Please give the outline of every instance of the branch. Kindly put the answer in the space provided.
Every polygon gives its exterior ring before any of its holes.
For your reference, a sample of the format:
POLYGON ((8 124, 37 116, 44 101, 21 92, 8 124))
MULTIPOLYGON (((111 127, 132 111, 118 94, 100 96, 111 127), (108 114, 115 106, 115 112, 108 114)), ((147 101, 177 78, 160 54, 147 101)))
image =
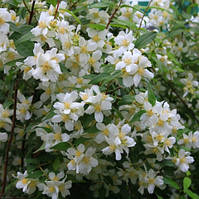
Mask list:
POLYGON ((4 167, 3 176, 2 187, 0 195, 0 199, 1 199, 4 194, 6 186, 7 176, 7 169, 8 163, 9 153, 11 146, 14 134, 15 125, 16 121, 16 117, 17 101, 18 85, 18 74, 15 82, 14 91, 14 110, 12 120, 12 126, 9 139, 7 145, 5 157, 4 167))
POLYGON ((54 19, 56 19, 59 7, 60 1, 61 0, 57 0, 57 4, 55 12, 54 19))
POLYGON ((31 13, 31 12, 28 7, 25 1, 26 0, 23 0, 24 5, 28 12, 31 13))
POLYGON ((30 25, 34 14, 34 10, 35 2, 37 0, 33 0, 32 6, 31 10, 28 24, 30 25))
POLYGON ((109 26, 116 13, 120 7, 122 2, 122 0, 120 0, 119 4, 114 11, 109 19, 109 20, 106 26, 106 28, 107 30, 109 26))
POLYGON ((147 6, 141 19, 141 22, 140 22, 138 30, 141 28, 144 17, 149 9, 150 5, 151 4, 153 0, 150 0, 150 1, 147 6))

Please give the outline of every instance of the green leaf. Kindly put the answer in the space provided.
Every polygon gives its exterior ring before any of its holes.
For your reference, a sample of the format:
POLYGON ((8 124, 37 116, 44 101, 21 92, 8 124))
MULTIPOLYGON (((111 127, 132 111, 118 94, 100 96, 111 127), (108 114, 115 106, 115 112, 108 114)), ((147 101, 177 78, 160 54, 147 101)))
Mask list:
POLYGON ((134 99, 135 98, 131 95, 124 95, 121 100, 121 102, 120 100, 118 104, 121 105, 132 104, 132 103, 134 99))
POLYGON ((134 114, 133 118, 130 120, 131 123, 136 121, 140 121, 140 117, 147 111, 144 110, 142 110, 134 114))
POLYGON ((186 188, 185 192, 190 198, 195 199, 199 199, 199 195, 197 195, 197 194, 192 192, 191 190, 187 189, 186 188))
POLYGON ((17 26, 13 23, 12 22, 8 22, 10 26, 10 31, 11 31, 19 33, 23 35, 27 33, 27 32, 31 32, 30 31, 33 27, 34 26, 28 25, 23 25, 25 24, 17 26))
POLYGON ((47 0, 47 3, 52 4, 54 6, 56 6, 57 2, 57 0, 47 0))
POLYGON ((27 178, 31 178, 36 179, 42 176, 44 174, 39 170, 37 171, 31 172, 27 177, 27 178))
POLYGON ((61 161, 57 158, 57 160, 56 158, 52 165, 54 170, 58 170, 59 169, 61 165, 61 161))
POLYGON ((190 187, 191 183, 191 179, 189 177, 185 177, 183 180, 183 186, 184 190, 186 190, 190 187))
POLYGON ((47 120, 51 118, 55 115, 56 115, 54 112, 54 110, 52 110, 48 112, 47 115, 41 120, 43 121, 47 120))
POLYGON ((15 42, 16 44, 16 45, 23 42, 27 41, 34 37, 34 36, 31 32, 27 32, 27 33, 23 35, 15 42))
POLYGON ((114 19, 113 22, 112 24, 111 22, 111 26, 114 25, 119 25, 119 27, 124 28, 124 27, 129 28, 133 30, 135 30, 137 28, 135 24, 136 23, 130 22, 132 21, 127 21, 118 19, 114 19))
POLYGON ((89 27, 93 29, 101 31, 105 29, 107 27, 105 25, 101 24, 88 24, 89 27))
POLYGON ((164 178, 164 183, 167 184, 172 187, 178 190, 180 189, 179 185, 174 181, 172 179, 168 178, 164 178))
POLYGON ((52 132, 52 128, 42 127, 38 126, 35 128, 39 129, 38 128, 44 129, 46 132, 51 133, 52 132))
POLYGON ((19 54, 23 57, 33 56, 33 52, 34 44, 32 41, 27 41, 20 43, 14 45, 16 45, 16 49, 19 54))
POLYGON ((39 147, 40 148, 33 152, 33 154, 34 154, 45 149, 45 143, 44 143, 39 147))
POLYGON ((148 100, 153 107, 156 103, 156 98, 151 88, 152 87, 148 87, 148 100))
POLYGON ((80 24, 81 24, 81 22, 79 18, 71 11, 67 9, 59 9, 62 10, 68 13, 80 24))
POLYGON ((142 48, 143 48, 148 44, 152 42, 155 38, 157 34, 156 32, 148 32, 146 33, 145 33, 138 38, 135 43, 135 47, 139 49, 142 48))
POLYGON ((79 138, 74 141, 74 145, 77 146, 80 144, 84 144, 84 143, 89 141, 91 139, 89 138, 81 137, 79 138))
POLYGON ((50 148, 60 151, 66 151, 71 145, 69 143, 63 142, 61 143, 59 143, 52 147, 50 148))
POLYGON ((85 130, 84 133, 93 134, 97 133, 98 132, 100 131, 96 128, 95 124, 94 126, 91 127, 85 130))
POLYGON ((162 197, 158 195, 157 194, 158 199, 163 199, 163 197, 162 197))
POLYGON ((111 2, 105 1, 107 2, 101 2, 90 5, 90 8, 102 8, 113 7, 114 3, 110 1, 111 2))

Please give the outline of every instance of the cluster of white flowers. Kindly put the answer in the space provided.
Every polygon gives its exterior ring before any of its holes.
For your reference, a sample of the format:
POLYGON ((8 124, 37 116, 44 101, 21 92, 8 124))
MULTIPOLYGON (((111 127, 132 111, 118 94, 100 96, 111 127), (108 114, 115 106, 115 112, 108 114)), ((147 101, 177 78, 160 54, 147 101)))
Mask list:
POLYGON ((36 179, 34 179, 28 178, 28 174, 26 170, 24 173, 18 172, 16 177, 18 180, 16 186, 17 189, 21 189, 26 193, 31 194, 36 191, 36 187, 37 188, 41 191, 44 191, 41 193, 45 194, 53 199, 54 199, 58 198, 59 192, 61 193, 62 197, 65 197, 70 194, 69 190, 71 187, 71 181, 66 181, 67 175, 66 175, 62 172, 55 174, 54 172, 50 172, 48 176, 48 180, 45 181, 45 183, 41 183, 36 179))
MULTIPOLYGON (((156 34, 160 45, 150 44, 143 49, 138 49, 136 42, 140 33, 144 27, 152 26, 164 28, 171 18, 170 1, 164 0, 152 0, 148 16, 139 8, 138 1, 124 0, 116 14, 119 23, 125 22, 135 25, 124 31, 119 28, 114 33, 114 24, 117 29, 117 20, 112 19, 109 10, 104 9, 103 4, 99 3, 97 7, 89 5, 97 1, 89 0, 79 4, 87 10, 83 15, 77 10, 77 16, 70 11, 70 6, 64 0, 55 6, 48 6, 45 1, 33 0, 25 5, 31 7, 34 2, 36 10, 33 15, 39 15, 32 19, 36 25, 28 32, 32 35, 31 42, 35 44, 29 56, 24 56, 16 50, 15 44, 19 45, 15 40, 14 28, 25 24, 27 20, 23 20, 13 11, 6 8, 0 8, 0 69, 2 65, 5 70, 1 71, 9 80, 19 68, 20 85, 17 93, 15 137, 14 141, 18 149, 24 148, 17 143, 30 139, 35 142, 28 150, 29 157, 38 156, 42 164, 30 168, 25 156, 21 158, 17 155, 13 160, 13 164, 17 169, 21 165, 25 172, 17 172, 17 179, 16 188, 28 194, 34 194, 36 190, 53 199, 64 198, 70 194, 69 190, 72 186, 73 181, 81 182, 86 179, 93 184, 88 188, 93 191, 95 197, 99 197, 101 188, 106 191, 105 196, 109 196, 109 192, 120 193, 120 188, 124 183, 138 185, 140 194, 153 194, 156 187, 162 189, 166 187, 163 180, 165 173, 163 166, 164 161, 169 161, 172 166, 173 171, 187 172, 194 159, 188 150, 199 148, 199 133, 198 129, 186 130, 184 123, 174 106, 168 104, 167 100, 161 101, 156 99, 151 89, 147 91, 148 86, 152 80, 160 93, 166 93, 166 89, 154 76, 163 70, 166 78, 172 82, 177 76, 177 72, 183 70, 173 66, 178 62, 169 54, 174 53, 177 57, 188 50, 186 44, 176 39, 172 41, 161 34, 156 34), (37 172, 42 174, 37 178, 32 178, 31 173, 37 172), (43 164, 42 155, 49 157, 49 161, 43 164), (89 21, 89 25, 81 23, 85 18, 89 21), (56 165, 56 161, 61 164, 60 168, 56 165), (12 67, 13 59, 16 64, 12 67), (30 90, 34 88, 34 93, 30 90)), ((12 126, 11 117, 14 111, 9 108, 14 106, 5 103, 0 104, 0 142, 6 142, 12 126)), ((187 78, 181 78, 179 84, 185 84, 183 97, 190 98, 190 103, 194 104, 190 96, 197 95, 198 82, 190 71, 187 78)), ((21 35, 22 39, 26 39, 27 35, 21 35)), ((25 8, 23 2, 19 7, 25 8)), ((15 35, 18 39, 19 32, 15 35)))
POLYGON ((89 147, 85 152, 85 147, 83 144, 79 144, 81 145, 78 145, 77 149, 71 148, 69 148, 65 154, 70 160, 70 161, 67 165, 68 169, 71 170, 75 170, 77 174, 80 173, 86 175, 91 171, 92 167, 96 167, 98 164, 98 163, 97 159, 93 158, 92 156, 95 152, 95 148, 89 147))

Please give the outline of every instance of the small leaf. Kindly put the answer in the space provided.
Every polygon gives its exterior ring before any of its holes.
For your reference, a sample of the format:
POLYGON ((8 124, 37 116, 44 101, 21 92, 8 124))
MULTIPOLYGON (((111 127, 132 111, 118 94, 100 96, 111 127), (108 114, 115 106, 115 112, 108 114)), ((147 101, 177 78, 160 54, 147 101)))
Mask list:
POLYGON ((89 141, 90 139, 91 138, 87 138, 81 137, 79 138, 74 141, 74 145, 77 146, 80 144, 82 144, 89 141))
POLYGON ((61 142, 63 143, 59 143, 52 147, 50 148, 60 151, 66 151, 70 146, 70 144, 65 142, 61 142))
POLYGON ((199 199, 199 195, 197 195, 197 194, 192 192, 191 190, 187 189, 186 188, 185 192, 190 198, 195 199, 199 199))
POLYGON ((52 165, 54 170, 58 170, 61 165, 61 163, 59 159, 57 158, 53 163, 52 165))
POLYGON ((34 154, 45 149, 45 143, 44 143, 39 147, 40 148, 33 152, 33 154, 34 154))
POLYGON ((146 33, 145 33, 138 38, 135 43, 135 47, 139 49, 142 48, 144 48, 147 44, 152 42, 155 38, 157 34, 156 32, 148 32, 146 33))
POLYGON ((148 100, 153 107, 156 103, 156 98, 151 88, 149 86, 148 91, 148 100))
POLYGON ((101 2, 90 5, 90 8, 105 8, 110 7, 114 5, 113 2, 109 1, 111 2, 106 1, 108 2, 101 2))
POLYGON ((79 18, 71 11, 67 9, 59 9, 68 13, 80 24, 81 24, 81 22, 79 18))
POLYGON ((16 42, 15 41, 16 45, 21 43, 25 41, 27 41, 34 37, 34 35, 30 32, 25 33, 27 34, 22 35, 22 37, 20 37, 16 42))
POLYGON ((107 27, 105 25, 101 24, 88 24, 89 27, 93 29, 101 31, 105 29, 107 27))
POLYGON ((42 172, 38 170, 39 171, 35 171, 31 173, 26 177, 29 178, 37 179, 43 175, 43 173, 42 172))
POLYGON ((164 178, 164 183, 167 184, 172 187, 178 190, 180 189, 179 185, 174 181, 169 178, 164 178))
POLYGON ((32 41, 25 41, 25 42, 14 44, 16 44, 16 49, 19 54, 23 57, 33 56, 33 52, 34 44, 32 41))
POLYGON ((183 181, 183 186, 184 190, 186 190, 190 187, 191 183, 191 179, 189 177, 185 177, 183 181))
POLYGON ((143 110, 140 110, 142 111, 137 112, 130 121, 131 123, 136 121, 140 121, 140 117, 147 111, 143 110))

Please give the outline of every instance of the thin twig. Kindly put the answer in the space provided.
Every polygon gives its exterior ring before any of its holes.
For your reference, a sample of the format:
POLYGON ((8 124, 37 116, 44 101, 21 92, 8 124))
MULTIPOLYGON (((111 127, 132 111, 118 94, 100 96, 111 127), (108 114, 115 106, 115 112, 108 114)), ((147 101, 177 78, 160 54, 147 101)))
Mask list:
POLYGON ((18 74, 15 82, 14 91, 14 108, 12 120, 12 125, 10 134, 9 139, 7 145, 5 156, 4 168, 3 175, 2 187, 0 195, 0 199, 3 197, 5 191, 7 180, 7 169, 8 163, 9 153, 11 146, 14 134, 14 132, 16 121, 16 117, 17 101, 18 85, 18 74))
POLYGON ((106 93, 108 94, 112 94, 116 91, 122 88, 123 87, 119 86, 118 87, 106 93))
POLYGON ((109 20, 106 26, 106 28, 107 30, 109 26, 116 13, 120 7, 122 2, 122 0, 120 0, 119 5, 117 6, 109 19, 109 20))
POLYGON ((153 0, 150 0, 150 1, 147 6, 141 19, 138 30, 141 28, 143 20, 146 14, 149 9, 150 5, 151 4, 153 0))
POLYGON ((33 0, 32 6, 31 10, 28 24, 30 25, 34 14, 34 10, 35 2, 37 0, 33 0))
POLYGON ((23 139, 21 149, 22 154, 21 159, 21 169, 23 173, 24 170, 24 162, 25 152, 25 148, 26 134, 24 130, 24 132, 23 139))
POLYGON ((57 4, 55 12, 54 19, 56 19, 59 7, 60 1, 61 0, 57 0, 57 4))
POLYGON ((28 7, 25 1, 26 0, 23 0, 24 5, 28 12, 31 13, 31 12, 28 7))

